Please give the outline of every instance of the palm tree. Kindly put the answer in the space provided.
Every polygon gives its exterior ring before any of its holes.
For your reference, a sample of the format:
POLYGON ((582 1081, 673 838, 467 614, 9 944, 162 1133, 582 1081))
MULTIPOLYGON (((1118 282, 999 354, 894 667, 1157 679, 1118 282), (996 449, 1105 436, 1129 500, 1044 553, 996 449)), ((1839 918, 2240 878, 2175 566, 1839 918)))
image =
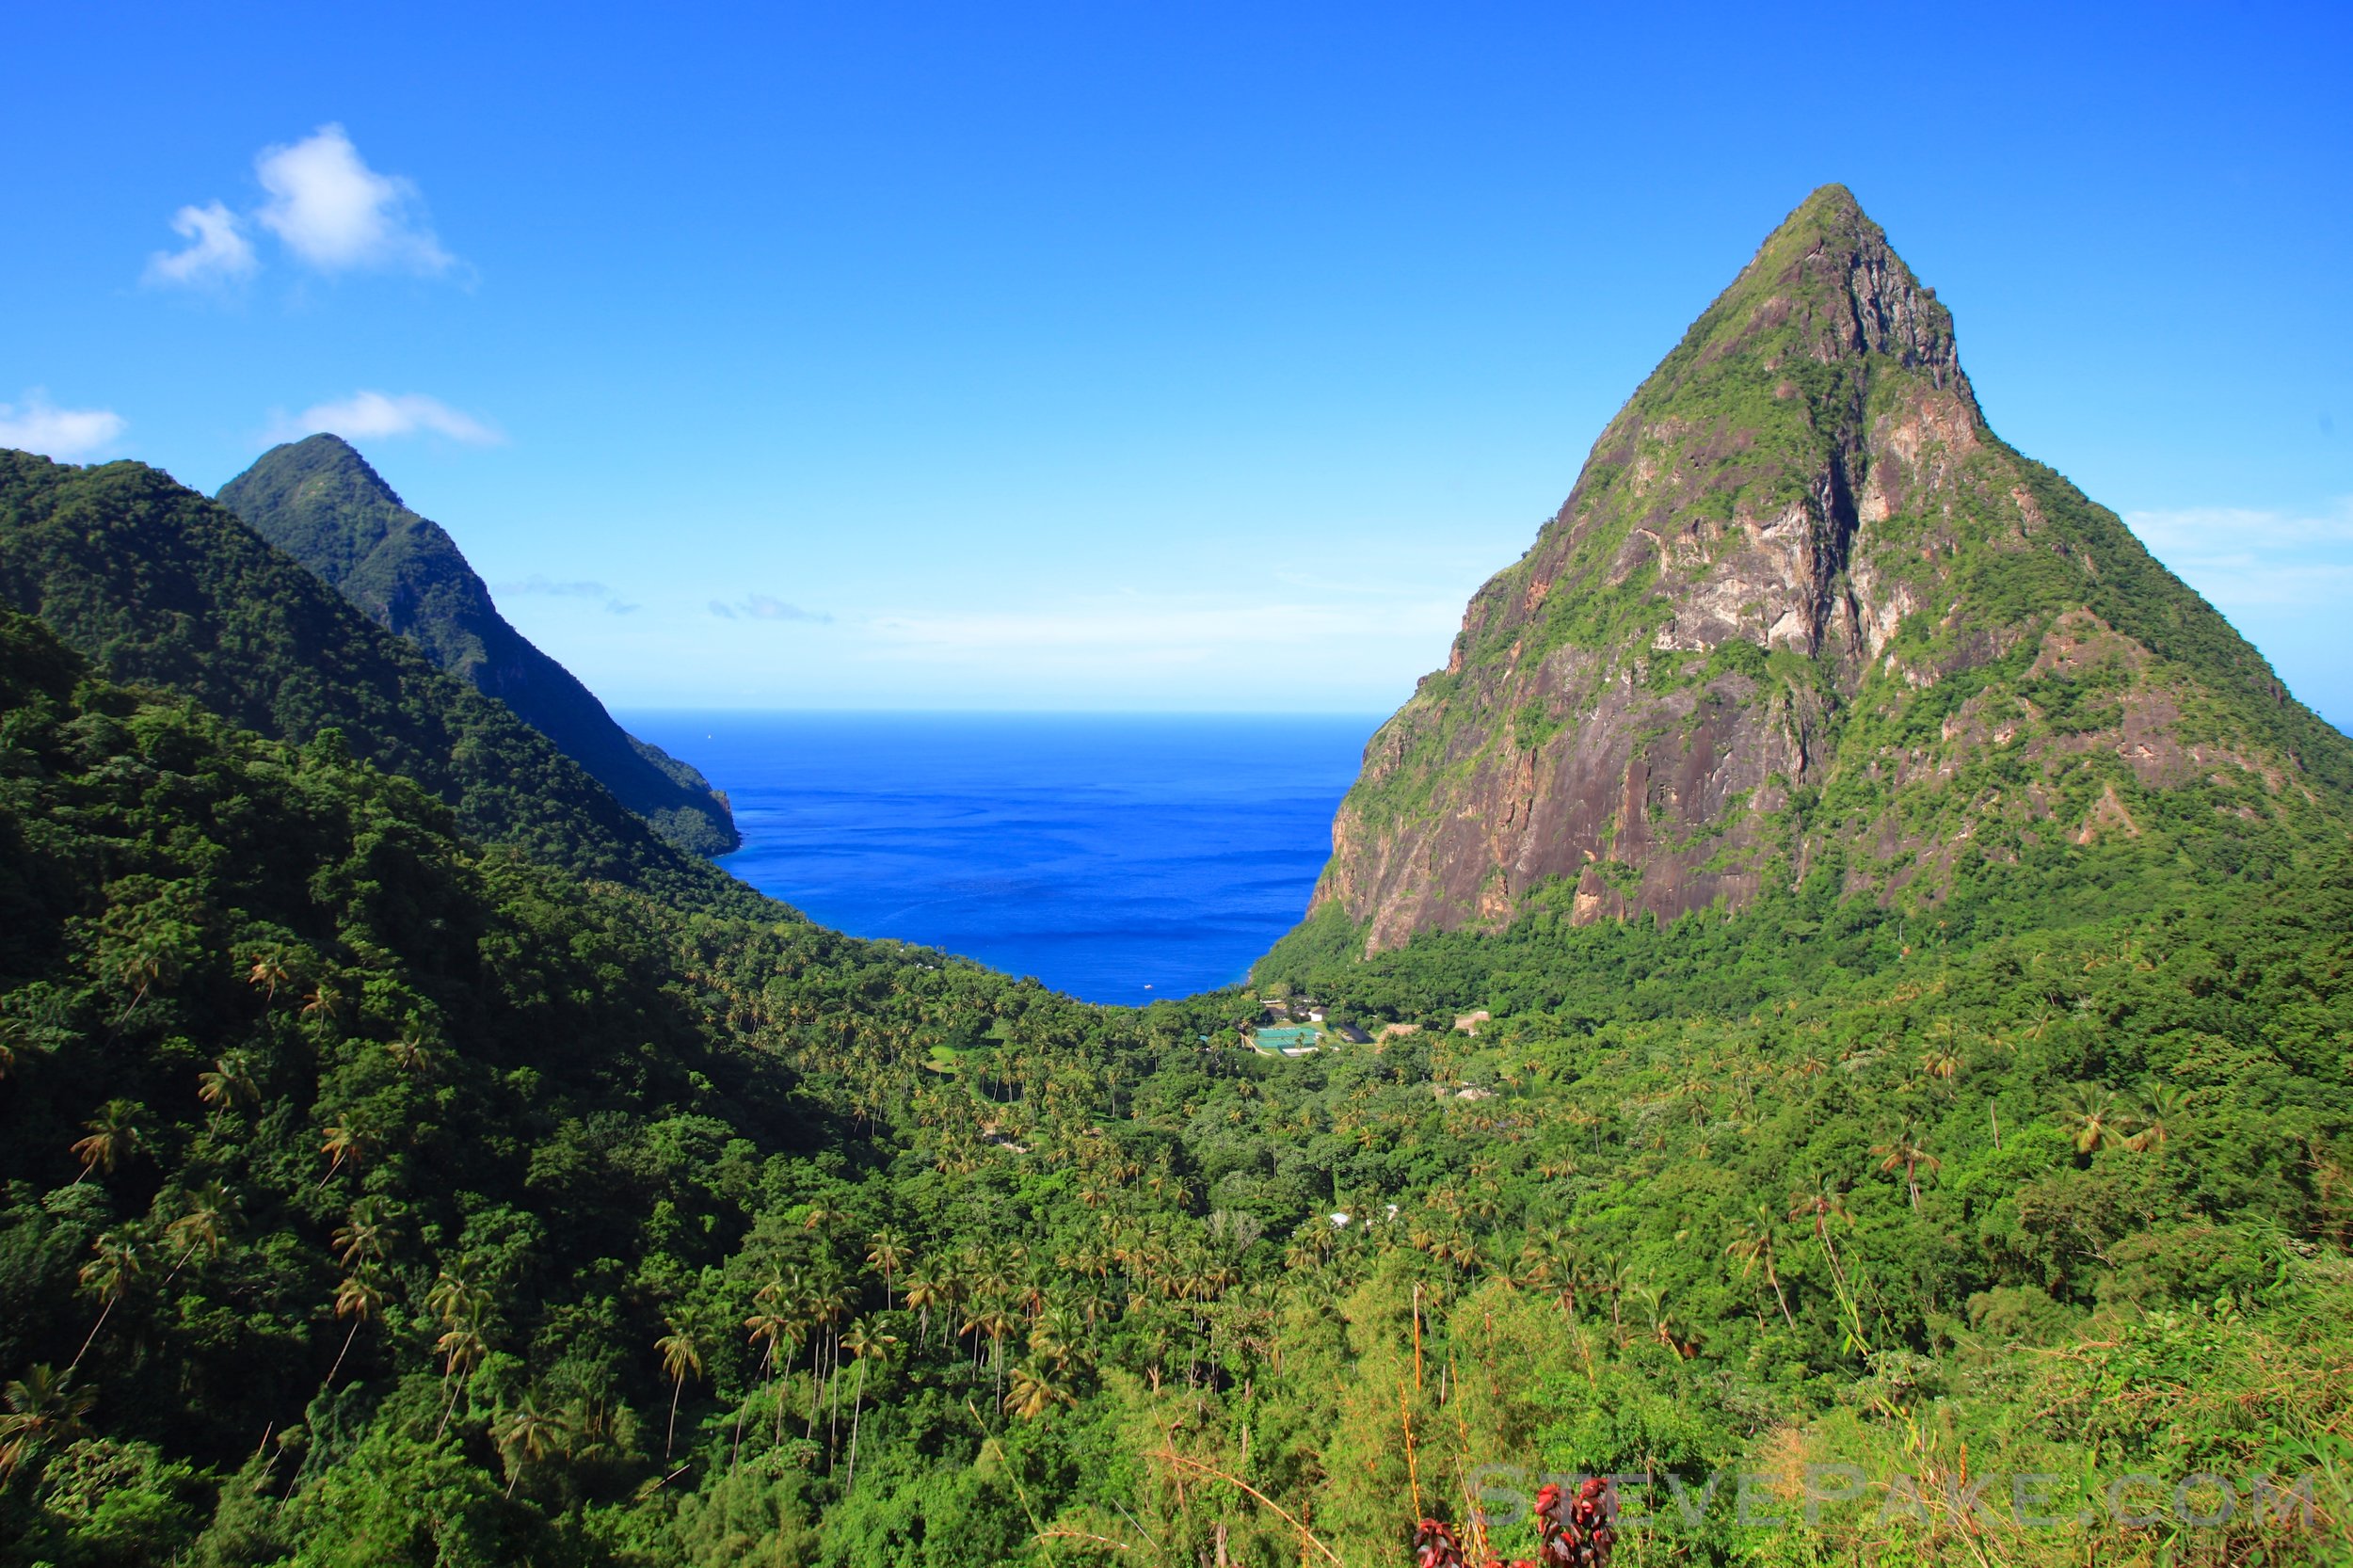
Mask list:
POLYGON ((977 1306, 958 1332, 986 1336, 990 1343, 990 1362, 995 1372, 998 1391, 1001 1395, 1003 1376, 1001 1351, 1002 1340, 1017 1324, 1016 1319, 1002 1305, 990 1301, 977 1306))
POLYGON ((166 1227, 167 1240, 183 1250, 164 1281, 167 1287, 200 1246, 211 1256, 218 1253, 235 1201, 218 1182, 213 1182, 191 1195, 189 1208, 166 1227))
POLYGON ((83 1420, 96 1401, 95 1390, 74 1387, 70 1371, 60 1375, 44 1364, 31 1367, 24 1379, 8 1383, 0 1392, 0 1481, 5 1481, 40 1448, 53 1441, 69 1441, 83 1432, 83 1420))
POLYGON ((385 1048, 393 1064, 404 1071, 418 1077, 430 1077, 439 1064, 439 1053, 429 1045, 411 1032, 388 1043, 385 1048))
POLYGON ((118 1098, 105 1101, 95 1117, 85 1123, 88 1134, 70 1146, 84 1167, 76 1179, 76 1185, 93 1170, 111 1176, 120 1162, 138 1151, 144 1139, 138 1124, 143 1114, 143 1108, 132 1100, 118 1098))
POLYGON ((332 1242, 340 1262, 349 1269, 356 1258, 370 1262, 381 1262, 385 1256, 392 1239, 391 1227, 381 1217, 381 1209, 376 1199, 364 1198, 351 1208, 346 1223, 334 1232, 332 1242))
POLYGON ((274 1001, 276 990, 282 984, 290 984, 293 978, 282 957, 275 953, 266 953, 255 957, 248 976, 248 983, 258 987, 265 987, 265 1000, 274 1001))
POLYGON ((1744 1281, 1761 1262, 1786 1322, 1794 1330, 1794 1321, 1777 1276, 1772 1224, 1768 1210, 1759 1205, 1755 1221, 1742 1221, 1738 1233, 1724 1250, 1727 1256, 1740 1256, 1744 1260, 1743 1276, 1744 1281))
POLYGON ((200 1101, 220 1111, 236 1104, 253 1105, 259 1102, 259 1089, 252 1073, 249 1060, 244 1052, 232 1050, 216 1059, 212 1069, 200 1073, 198 1093, 200 1101))
POLYGON ((520 1406, 501 1417, 494 1428, 494 1438, 510 1469, 506 1496, 511 1499, 524 1462, 536 1463, 562 1448, 569 1435, 569 1430, 560 1417, 541 1412, 528 1395, 520 1406))
POLYGON ((674 1391, 665 1440, 665 1461, 674 1451, 676 1421, 683 1383, 689 1374, 699 1377, 704 1369, 700 1347, 688 1329, 674 1319, 667 1321, 671 1332, 656 1341, 655 1348, 662 1357, 665 1373, 673 1378, 674 1391))
POLYGON ((365 1138, 357 1129, 347 1125, 334 1125, 327 1128, 321 1153, 331 1157, 328 1170, 320 1183, 322 1187, 334 1176, 346 1160, 356 1167, 362 1163, 365 1138))
POLYGON ((2073 1146, 2078 1154, 2089 1155, 2109 1144, 2120 1142, 2120 1110, 2113 1093, 2097 1085, 2078 1085, 2062 1099, 2060 1110, 2061 1121, 2072 1129, 2073 1146))
POLYGON ((365 1273, 354 1273, 339 1282, 334 1300, 335 1315, 339 1318, 350 1317, 353 1321, 323 1386, 331 1386, 361 1325, 379 1314, 384 1298, 382 1289, 365 1273))
POLYGON ((925 1273, 910 1272, 904 1290, 909 1308, 919 1313, 919 1347, 927 1336, 929 1317, 933 1306, 945 1304, 947 1297, 946 1288, 943 1283, 925 1273))
POLYGON ((1848 1315, 1848 1334, 1853 1347, 1867 1353, 1868 1348, 1862 1333, 1859 1307, 1847 1282, 1831 1236, 1835 1223, 1843 1220, 1851 1229, 1855 1222, 1844 1204, 1843 1192, 1822 1177, 1812 1190, 1795 1189, 1785 1218, 1793 1223, 1802 1218, 1810 1222, 1814 1237, 1831 1267, 1837 1298, 1848 1315))
POLYGON ((892 1288, 896 1272, 906 1265, 912 1255, 904 1238, 887 1228, 874 1232, 870 1239, 871 1244, 865 1256, 867 1267, 883 1272, 886 1283, 886 1305, 888 1310, 892 1304, 892 1288))
POLYGON ((854 1486, 858 1442, 863 1389, 871 1363, 886 1363, 900 1340, 871 1326, 865 1319, 854 1320, 842 1340, 842 1346, 858 1363, 858 1375, 853 1400, 853 1428, 844 1489, 845 1494, 854 1486))
POLYGON ((93 1243, 94 1259, 81 1267, 78 1276, 82 1288, 103 1298, 102 1311, 67 1370, 70 1377, 93 1344, 116 1304, 122 1298, 142 1267, 137 1243, 115 1232, 103 1233, 93 1243))
POLYGON ((1916 1212, 1919 1208, 1920 1194, 1916 1176, 1917 1169, 1924 1165, 1932 1170, 1941 1169, 1941 1161, 1919 1146, 1915 1126, 1907 1122, 1899 1130, 1887 1136, 1883 1142, 1872 1147, 1870 1153, 1884 1157, 1879 1169, 1884 1174, 1902 1167, 1910 1192, 1911 1206, 1916 1212))
POLYGON ((476 1327, 469 1323, 450 1328, 436 1340, 435 1352, 445 1357, 444 1381, 452 1385, 436 1435, 437 1442, 445 1430, 462 1385, 455 1381, 461 1372, 469 1372, 479 1364, 488 1349, 476 1327))
POLYGON ((2185 1095, 2177 1087, 2153 1077, 2144 1080, 2141 1093, 2142 1105, 2137 1117, 2137 1128, 2125 1142, 2134 1152, 2145 1152, 2152 1148, 2162 1149, 2186 1120, 2187 1109, 2185 1095))
POLYGON ((1026 1363, 1013 1370, 1013 1389, 1001 1397, 1001 1408, 1027 1420, 1033 1420, 1057 1404, 1076 1404, 1075 1396, 1056 1380, 1056 1372, 1047 1368, 1026 1363))

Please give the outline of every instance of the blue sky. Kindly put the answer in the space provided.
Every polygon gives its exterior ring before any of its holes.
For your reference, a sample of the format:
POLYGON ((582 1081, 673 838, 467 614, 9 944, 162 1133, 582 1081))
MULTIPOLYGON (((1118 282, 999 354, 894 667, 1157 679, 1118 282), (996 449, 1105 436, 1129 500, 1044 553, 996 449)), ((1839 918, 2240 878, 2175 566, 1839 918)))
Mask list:
POLYGON ((1848 8, 1339 5, 675 8, 40 8, 14 15, 0 86, 11 162, 9 243, 0 247, 0 434, 79 457, 138 456, 210 491, 278 437, 320 423, 344 429, 416 507, 449 526, 520 626, 617 706, 1387 710, 1439 661, 1466 595, 1528 546, 1608 417, 1786 211, 1821 182, 1845 181, 1958 315, 1962 354, 1997 430, 2121 511, 2340 726, 2353 724, 2340 604, 2353 597, 2353 120, 2344 110, 2353 31, 2344 6, 1848 8))

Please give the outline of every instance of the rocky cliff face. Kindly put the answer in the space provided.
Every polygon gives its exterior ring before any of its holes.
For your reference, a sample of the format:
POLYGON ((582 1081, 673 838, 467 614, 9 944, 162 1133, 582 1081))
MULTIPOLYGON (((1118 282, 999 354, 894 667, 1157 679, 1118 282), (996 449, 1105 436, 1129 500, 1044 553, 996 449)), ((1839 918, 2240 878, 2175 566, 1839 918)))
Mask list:
POLYGON ((1819 190, 1780 227, 1602 433, 1567 501, 1522 558, 1473 599, 1448 662, 1376 735, 1339 814, 1316 904, 1341 908, 1378 950, 1429 928, 1499 927, 1539 901, 1583 921, 1737 907, 1833 856, 1852 889, 1932 901, 1967 856, 2014 856, 2057 840, 2140 832, 2152 792, 2201 791, 2200 808, 2341 840, 2353 744, 2288 698, 2261 658, 2107 512, 1993 435, 1958 360, 1952 318, 1842 186, 1819 190))
POLYGON ((741 844, 728 807, 698 771, 623 731, 583 683, 508 624, 446 530, 408 509, 361 456, 337 436, 322 434, 274 448, 222 489, 218 499, 248 525, 327 581, 378 623, 418 644, 439 666, 502 702, 573 758, 619 800, 678 846, 701 855, 725 854, 741 844))

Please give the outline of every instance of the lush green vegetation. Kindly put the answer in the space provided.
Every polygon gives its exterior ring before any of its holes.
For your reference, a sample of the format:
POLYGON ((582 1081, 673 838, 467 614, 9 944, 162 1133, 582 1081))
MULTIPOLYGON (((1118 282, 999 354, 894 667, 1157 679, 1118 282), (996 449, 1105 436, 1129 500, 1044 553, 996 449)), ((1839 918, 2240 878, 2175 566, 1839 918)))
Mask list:
POLYGON ((417 643, 436 665, 510 707, 669 840, 695 854, 724 854, 741 843, 728 808, 694 768, 625 733, 581 681, 520 634, 496 610, 487 587, 444 530, 409 509, 356 450, 335 435, 320 434, 273 448, 220 491, 218 500, 259 535, 309 568, 379 623, 417 643))
POLYGON ((744 901, 740 886, 662 840, 552 743, 504 707, 435 669, 413 643, 382 630, 311 572, 263 541, 226 509, 135 461, 75 469, 21 452, 0 451, 0 605, 39 616, 118 680, 178 690, 245 728, 302 744, 334 728, 356 758, 415 780, 454 806, 466 833, 518 847, 538 861, 706 904, 744 901))
POLYGON ((187 702, 109 686, 30 621, 0 623, 0 1557, 59 1563, 944 1563, 1321 1560, 1300 1527, 1348 1564, 1398 1561, 1416 1504, 1461 1516, 1465 1486, 1492 1490, 1501 1550, 1527 1551, 1496 1466, 1654 1473, 1643 1560, 2051 1561, 2281 1560, 2318 1557, 2350 1506, 2353 865, 2328 857, 2277 867, 2261 899, 2223 874, 2160 886, 2088 848, 2082 874, 2127 890, 2053 928, 1918 930, 1818 888, 1750 917, 1417 945, 1362 968, 1287 950, 1298 978, 1365 1018, 1427 1010, 1438 1029, 1295 1063, 1237 1048, 1249 1001, 1227 994, 1131 1012, 1088 1007, 938 954, 665 903, 469 843, 450 808, 323 736, 299 748, 237 732, 187 702), (2077 1521, 2075 1502, 2132 1471, 2232 1477, 2240 1507, 2216 1528, 2077 1521), (1972 1515, 1963 1477, 2058 1475, 2052 1528, 2013 1529, 2005 1479, 1972 1515), (2315 1525, 2253 1508, 2252 1477, 2313 1480, 2315 1525), (1803 1466, 1844 1464, 1868 1482, 1806 1519, 1803 1466), (1754 1472, 1753 1528, 1710 1470, 1754 1472), (1498 1015, 1474 1039, 1442 1028, 1472 1001, 1498 1015))

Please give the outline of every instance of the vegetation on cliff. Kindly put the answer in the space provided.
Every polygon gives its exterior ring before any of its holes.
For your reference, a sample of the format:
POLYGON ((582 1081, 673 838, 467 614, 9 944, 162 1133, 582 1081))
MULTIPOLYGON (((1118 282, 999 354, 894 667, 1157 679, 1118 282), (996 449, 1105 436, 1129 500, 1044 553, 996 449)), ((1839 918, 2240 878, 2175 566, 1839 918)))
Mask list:
POLYGON ((320 434, 273 448, 220 490, 218 500, 264 538, 310 568, 381 625, 414 641, 437 665, 514 710, 670 840, 696 854, 724 855, 741 844, 728 807, 695 768, 625 733, 578 679, 520 634, 498 612, 486 586, 443 528, 409 510, 360 455, 338 436, 320 434))

